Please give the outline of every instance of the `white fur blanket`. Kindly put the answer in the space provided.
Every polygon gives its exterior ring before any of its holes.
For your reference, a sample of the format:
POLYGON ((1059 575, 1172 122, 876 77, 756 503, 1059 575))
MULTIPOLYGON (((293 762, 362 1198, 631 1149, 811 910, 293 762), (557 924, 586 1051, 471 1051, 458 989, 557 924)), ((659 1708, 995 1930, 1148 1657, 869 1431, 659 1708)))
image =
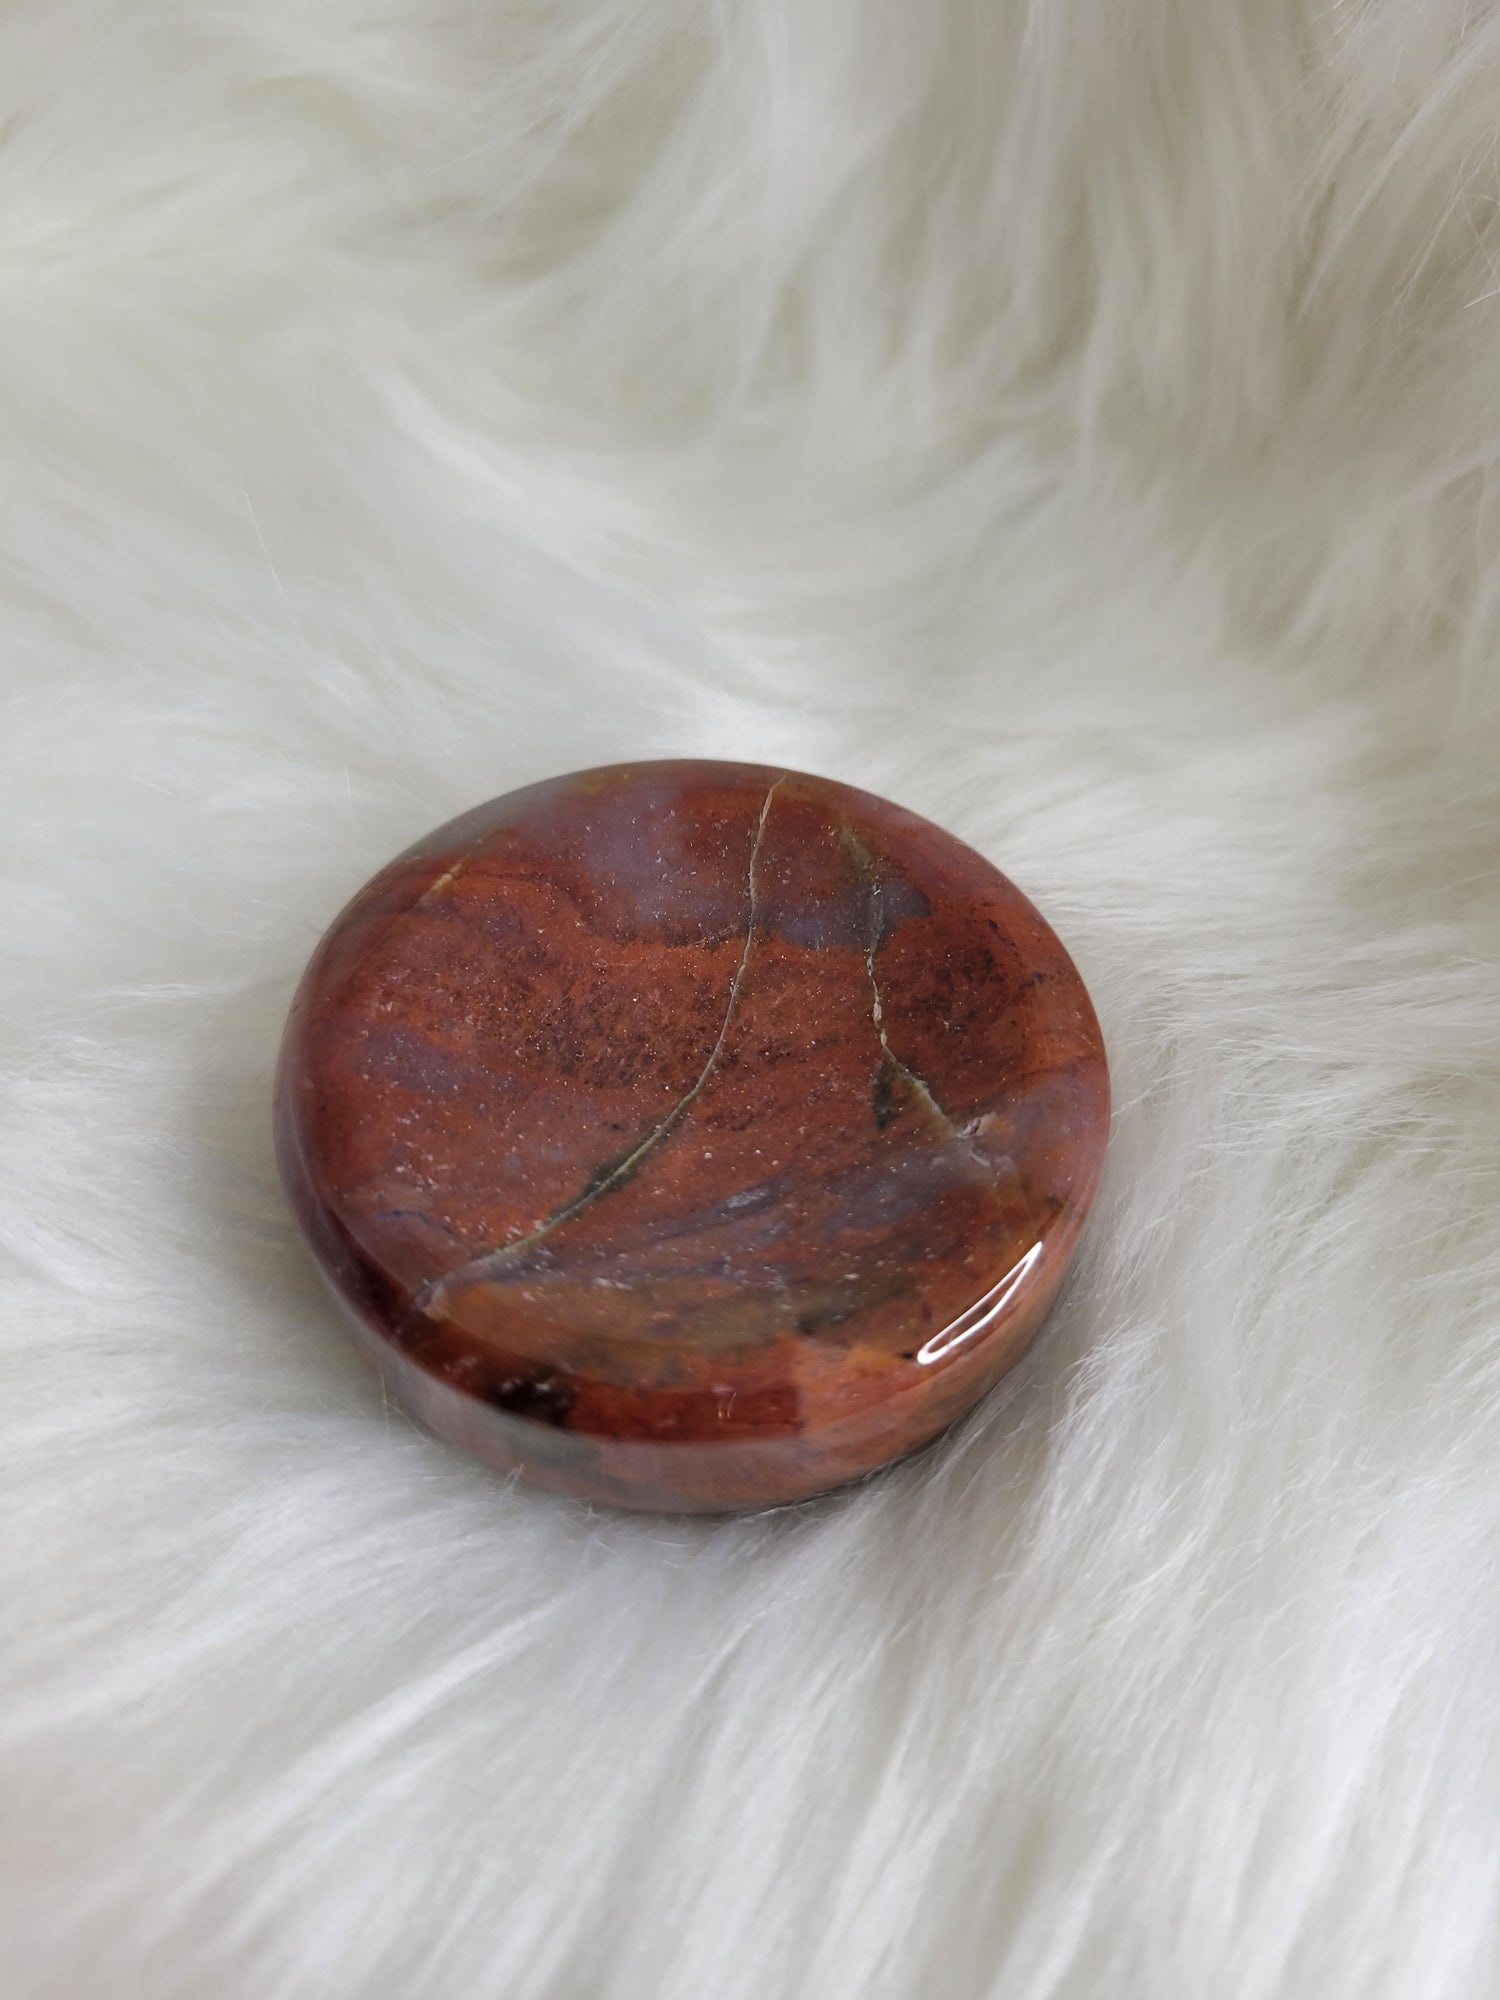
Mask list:
POLYGON ((0 1449, 0 1963, 9 2000, 1478 2000, 1500 1983, 1500 786, 1500 15, 1488 0, 16 0, 0 13, 0 1265, 4 1362, 0 1449), (1050 1327, 1002 1392, 940 1450, 855 1493, 780 1516, 714 1524, 611 1517, 507 1486, 387 1411, 298 1250, 270 1161, 268 1080, 289 991, 320 927, 371 869, 440 818, 535 776, 640 754, 726 755, 820 770, 901 799, 979 846, 1037 898, 1090 980, 1114 1061, 1116 1136, 1086 1255, 1050 1327))

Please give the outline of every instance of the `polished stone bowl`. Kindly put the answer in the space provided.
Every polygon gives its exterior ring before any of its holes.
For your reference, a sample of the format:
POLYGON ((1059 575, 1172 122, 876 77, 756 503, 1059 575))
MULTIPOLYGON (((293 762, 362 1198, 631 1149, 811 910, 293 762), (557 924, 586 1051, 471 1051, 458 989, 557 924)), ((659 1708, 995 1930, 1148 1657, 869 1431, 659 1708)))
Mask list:
POLYGON ((432 1429, 496 1466, 591 1499, 667 1512, 732 1510, 792 1501, 849 1481, 925 1443, 976 1401, 1019 1356, 1054 1298, 1099 1181, 1108 1123, 1108 1078, 1099 1024, 1072 961, 1032 904, 987 861, 929 822, 871 795, 815 777, 723 762, 649 762, 583 772, 516 791, 454 820, 389 864, 348 906, 319 946, 297 993, 282 1048, 275 1115, 281 1174, 304 1234, 365 1349, 399 1400, 432 1429))

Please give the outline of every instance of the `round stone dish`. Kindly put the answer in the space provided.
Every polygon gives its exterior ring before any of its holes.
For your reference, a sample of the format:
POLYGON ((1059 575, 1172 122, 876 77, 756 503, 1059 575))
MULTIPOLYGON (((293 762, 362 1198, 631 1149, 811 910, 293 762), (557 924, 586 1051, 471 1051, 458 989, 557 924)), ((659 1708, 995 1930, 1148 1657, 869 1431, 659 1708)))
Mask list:
POLYGON ((788 1502, 840 1485, 926 1443, 983 1395, 1026 1346, 1057 1291, 1099 1181, 1109 1116, 1106 1059, 1093 1007, 1063 946, 1029 901, 986 860, 928 821, 871 795, 816 777, 731 763, 646 762, 581 772, 508 794, 442 827, 382 870, 335 921, 307 968, 284 1033, 275 1130, 283 1182, 314 1256, 391 1391, 424 1424, 493 1465, 592 1500, 660 1511, 724 1512, 788 1502))

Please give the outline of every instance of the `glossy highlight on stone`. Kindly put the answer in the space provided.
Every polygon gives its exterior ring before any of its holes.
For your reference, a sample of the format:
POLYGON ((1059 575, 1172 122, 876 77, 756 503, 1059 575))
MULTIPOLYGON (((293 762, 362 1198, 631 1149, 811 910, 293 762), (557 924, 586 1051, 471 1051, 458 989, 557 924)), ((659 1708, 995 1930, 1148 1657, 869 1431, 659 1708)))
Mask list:
POLYGON ((1092 1005, 1064 948, 1033 906, 990 863, 929 822, 874 796, 812 776, 723 762, 649 762, 581 772, 505 795, 444 826, 386 867, 344 910, 313 955, 286 1026, 277 1087, 277 1157, 299 1223, 366 1352, 413 1415, 493 1465, 594 1500, 660 1511, 719 1512, 788 1502, 845 1483, 925 1443, 974 1403, 1020 1355, 1054 1297, 1097 1187, 1109 1118, 1106 1061, 1092 1005))

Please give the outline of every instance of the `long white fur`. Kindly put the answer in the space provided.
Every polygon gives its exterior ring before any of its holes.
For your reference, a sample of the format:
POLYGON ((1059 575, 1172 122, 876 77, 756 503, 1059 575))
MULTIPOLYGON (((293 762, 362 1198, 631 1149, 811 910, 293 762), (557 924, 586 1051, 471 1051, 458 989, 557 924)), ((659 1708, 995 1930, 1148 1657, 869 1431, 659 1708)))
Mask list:
POLYGON ((0 17, 0 1048, 1 1425, 0 1980, 16 2000, 1466 2000, 1496 1991, 1500 1886, 1500 785, 1500 14, 1488 0, 254 0, 13 0, 0 17), (1078 1277, 1024 1368, 946 1446, 858 1492, 785 1516, 696 1525, 598 1515, 499 1483, 385 1409, 299 1253, 273 1177, 266 1101, 280 1018, 317 931, 372 868, 440 818, 535 776, 619 757, 680 752, 774 760, 860 782, 934 815, 1007 868, 1056 921, 1098 998, 1119 1104, 1106 1187, 1078 1277))

